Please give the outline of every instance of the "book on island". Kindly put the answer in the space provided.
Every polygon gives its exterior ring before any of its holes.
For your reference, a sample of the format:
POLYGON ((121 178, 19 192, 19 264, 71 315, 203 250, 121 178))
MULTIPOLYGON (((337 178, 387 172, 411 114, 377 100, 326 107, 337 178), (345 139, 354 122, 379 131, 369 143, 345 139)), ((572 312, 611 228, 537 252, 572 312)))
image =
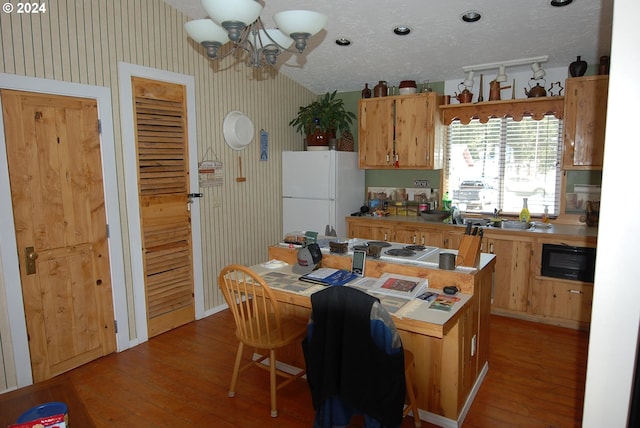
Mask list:
POLYGON ((379 278, 363 278, 350 284, 370 292, 390 295, 407 299, 413 299, 422 293, 428 287, 428 280, 424 278, 385 273, 379 278))
POLYGON ((343 269, 325 268, 320 268, 299 277, 299 280, 309 282, 330 286, 339 285, 343 285, 359 277, 358 276, 349 271, 343 269))

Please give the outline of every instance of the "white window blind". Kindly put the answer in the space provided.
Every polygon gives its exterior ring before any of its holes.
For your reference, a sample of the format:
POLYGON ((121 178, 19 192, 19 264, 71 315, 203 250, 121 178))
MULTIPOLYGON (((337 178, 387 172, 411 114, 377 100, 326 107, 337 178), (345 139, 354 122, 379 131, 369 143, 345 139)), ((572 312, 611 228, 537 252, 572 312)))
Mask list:
POLYGON ((454 204, 467 211, 491 213, 497 208, 506 213, 518 213, 522 207, 524 198, 528 198, 528 207, 532 214, 541 214, 547 205, 550 215, 557 215, 559 208, 560 186, 560 170, 558 166, 560 161, 562 134, 562 122, 552 115, 548 115, 539 121, 526 116, 519 122, 509 118, 491 118, 484 124, 475 119, 465 126, 455 119, 449 127, 447 145, 448 161, 445 170, 447 180, 445 186, 454 204))

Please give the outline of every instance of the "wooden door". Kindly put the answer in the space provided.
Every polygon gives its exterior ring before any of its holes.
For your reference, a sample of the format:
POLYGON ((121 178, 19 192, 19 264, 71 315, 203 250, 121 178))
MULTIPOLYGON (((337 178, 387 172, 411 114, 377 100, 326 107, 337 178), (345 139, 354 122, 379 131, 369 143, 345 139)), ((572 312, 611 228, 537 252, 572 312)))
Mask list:
POLYGON ((116 343, 104 197, 99 129, 96 100, 1 90, 13 211, 20 264, 20 273, 33 378, 35 382, 47 379, 115 351, 116 343))
POLYGON ((394 100, 390 98, 374 99, 360 100, 359 109, 359 140, 358 144, 359 158, 359 168, 389 168, 393 167, 394 129, 395 131, 394 115, 394 100))
POLYGON ((132 81, 138 172, 139 194, 147 316, 148 336, 152 337, 195 319, 194 288, 192 253, 191 224, 188 193, 189 183, 188 150, 186 104, 186 89, 183 85, 133 77, 132 81))

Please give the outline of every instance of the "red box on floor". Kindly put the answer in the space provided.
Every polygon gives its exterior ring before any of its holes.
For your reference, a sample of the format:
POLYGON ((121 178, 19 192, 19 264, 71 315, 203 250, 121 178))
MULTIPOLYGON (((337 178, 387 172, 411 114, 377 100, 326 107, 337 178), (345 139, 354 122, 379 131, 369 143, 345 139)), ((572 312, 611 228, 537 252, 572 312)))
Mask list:
POLYGON ((10 425, 8 428, 67 428, 67 424, 66 417, 63 413, 59 415, 49 416, 40 418, 32 421, 10 425))

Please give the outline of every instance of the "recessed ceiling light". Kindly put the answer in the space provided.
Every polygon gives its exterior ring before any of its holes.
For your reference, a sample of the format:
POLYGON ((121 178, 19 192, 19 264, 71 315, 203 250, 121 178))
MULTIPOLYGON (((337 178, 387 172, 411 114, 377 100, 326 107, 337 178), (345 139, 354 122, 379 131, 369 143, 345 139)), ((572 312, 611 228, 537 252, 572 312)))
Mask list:
POLYGON ((340 46, 347 46, 351 45, 352 42, 349 39, 342 37, 335 40, 335 43, 340 46))
POLYGON ((461 18, 464 22, 471 23, 479 21, 481 18, 481 13, 477 11, 472 10, 470 11, 464 12, 461 16, 461 18))
POLYGON ((574 0, 551 0, 550 3, 551 6, 558 7, 569 5, 574 0))
POLYGON ((411 32, 411 28, 407 26, 400 25, 395 27, 394 26, 393 32, 397 35, 403 36, 407 35, 411 32))

